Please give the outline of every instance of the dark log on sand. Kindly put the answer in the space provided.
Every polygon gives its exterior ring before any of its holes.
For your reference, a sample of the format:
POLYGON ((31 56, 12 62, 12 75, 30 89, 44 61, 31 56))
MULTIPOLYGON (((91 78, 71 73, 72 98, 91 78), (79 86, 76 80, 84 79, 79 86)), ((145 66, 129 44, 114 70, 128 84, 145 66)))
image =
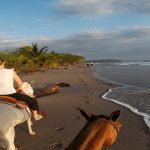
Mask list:
POLYGON ((56 93, 58 93, 60 89, 59 86, 55 85, 53 86, 51 86, 43 88, 36 90, 34 94, 36 98, 44 96, 49 95, 56 93))
POLYGON ((61 82, 63 83, 58 83, 57 86, 62 87, 69 87, 70 85, 71 84, 65 83, 61 82))

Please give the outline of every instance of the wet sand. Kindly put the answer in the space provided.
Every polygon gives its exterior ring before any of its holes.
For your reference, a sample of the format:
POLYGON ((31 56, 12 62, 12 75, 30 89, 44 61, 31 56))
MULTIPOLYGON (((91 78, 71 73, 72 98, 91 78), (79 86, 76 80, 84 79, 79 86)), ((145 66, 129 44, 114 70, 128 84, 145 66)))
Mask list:
POLYGON ((88 67, 79 66, 66 69, 51 69, 44 72, 37 72, 24 76, 20 76, 24 81, 28 81, 35 80, 35 87, 39 87, 38 88, 47 86, 49 84, 56 84, 62 82, 68 83, 72 86, 69 87, 61 88, 59 93, 39 98, 38 100, 41 110, 45 110, 48 114, 48 119, 43 119, 37 122, 33 121, 33 129, 37 132, 37 136, 30 136, 27 131, 27 127, 25 123, 21 124, 16 127, 16 137, 15 141, 16 145, 19 145, 21 150, 51 150, 53 145, 56 143, 60 143, 54 150, 62 150, 69 144, 79 131, 84 125, 86 121, 75 108, 79 107, 89 112, 96 114, 109 114, 113 111, 120 109, 121 111, 121 115, 120 119, 122 123, 122 127, 118 138, 116 142, 111 146, 111 150, 150 150, 150 133, 148 127, 144 124, 143 118, 131 112, 127 109, 123 107, 106 100, 102 99, 101 97, 109 88, 113 87, 113 85, 94 79, 88 67))

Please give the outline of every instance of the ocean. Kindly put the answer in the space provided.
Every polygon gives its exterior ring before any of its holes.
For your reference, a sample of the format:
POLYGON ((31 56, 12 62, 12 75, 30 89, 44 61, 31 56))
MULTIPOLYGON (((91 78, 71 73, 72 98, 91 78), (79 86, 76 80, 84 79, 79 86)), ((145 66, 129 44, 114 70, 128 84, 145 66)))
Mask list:
POLYGON ((112 101, 118 104, 128 108, 135 113, 141 116, 143 116, 143 118, 147 126, 150 128, 150 62, 144 62, 140 61, 136 62, 120 62, 114 63, 116 62, 110 63, 96 63, 90 67, 96 79, 98 79, 117 84, 119 86, 118 87, 110 89, 107 93, 105 93, 102 97, 107 100, 112 101))

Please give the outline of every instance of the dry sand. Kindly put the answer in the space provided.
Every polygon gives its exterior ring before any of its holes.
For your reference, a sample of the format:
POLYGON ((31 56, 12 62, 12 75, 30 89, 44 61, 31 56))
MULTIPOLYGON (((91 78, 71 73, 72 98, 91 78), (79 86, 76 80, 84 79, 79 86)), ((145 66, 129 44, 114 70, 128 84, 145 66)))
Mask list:
POLYGON ((19 145, 21 150, 51 150, 50 145, 56 143, 62 143, 55 150, 63 150, 72 140, 79 131, 84 125, 86 121, 85 120, 76 109, 76 107, 82 108, 88 112, 91 112, 95 114, 109 114, 113 111, 120 109, 121 111, 121 117, 120 119, 123 125, 120 132, 119 136, 116 142, 111 146, 110 150, 150 150, 150 133, 148 128, 145 124, 142 117, 138 116, 127 109, 123 107, 108 101, 101 98, 101 95, 108 91, 113 85, 94 79, 91 73, 88 68, 81 66, 76 67, 72 67, 67 69, 52 69, 45 72, 36 72, 32 74, 25 76, 20 77, 25 81, 30 81, 34 79, 35 83, 35 87, 43 87, 49 84, 54 83, 58 83, 63 82, 68 83, 72 86, 64 88, 61 88, 59 93, 39 98, 38 100, 41 110, 45 110, 48 114, 48 119, 43 119, 37 122, 34 121, 33 129, 37 132, 37 136, 30 136, 27 131, 27 127, 25 123, 21 124, 16 127, 16 137, 15 141, 16 145, 19 145))

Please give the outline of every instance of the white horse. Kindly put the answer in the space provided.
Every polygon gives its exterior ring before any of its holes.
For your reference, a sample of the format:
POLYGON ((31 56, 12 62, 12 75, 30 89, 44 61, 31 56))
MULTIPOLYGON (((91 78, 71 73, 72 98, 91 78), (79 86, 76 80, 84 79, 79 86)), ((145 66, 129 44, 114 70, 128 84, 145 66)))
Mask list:
POLYGON ((31 118, 31 113, 28 107, 22 108, 23 109, 15 107, 14 104, 13 104, 6 102, 0 102, 0 144, 1 144, 0 146, 6 149, 7 150, 17 150, 17 149, 14 144, 15 132, 14 127, 19 124, 24 122, 27 121, 29 132, 29 134, 34 135, 35 135, 35 132, 31 129, 32 124, 30 116, 31 118))

